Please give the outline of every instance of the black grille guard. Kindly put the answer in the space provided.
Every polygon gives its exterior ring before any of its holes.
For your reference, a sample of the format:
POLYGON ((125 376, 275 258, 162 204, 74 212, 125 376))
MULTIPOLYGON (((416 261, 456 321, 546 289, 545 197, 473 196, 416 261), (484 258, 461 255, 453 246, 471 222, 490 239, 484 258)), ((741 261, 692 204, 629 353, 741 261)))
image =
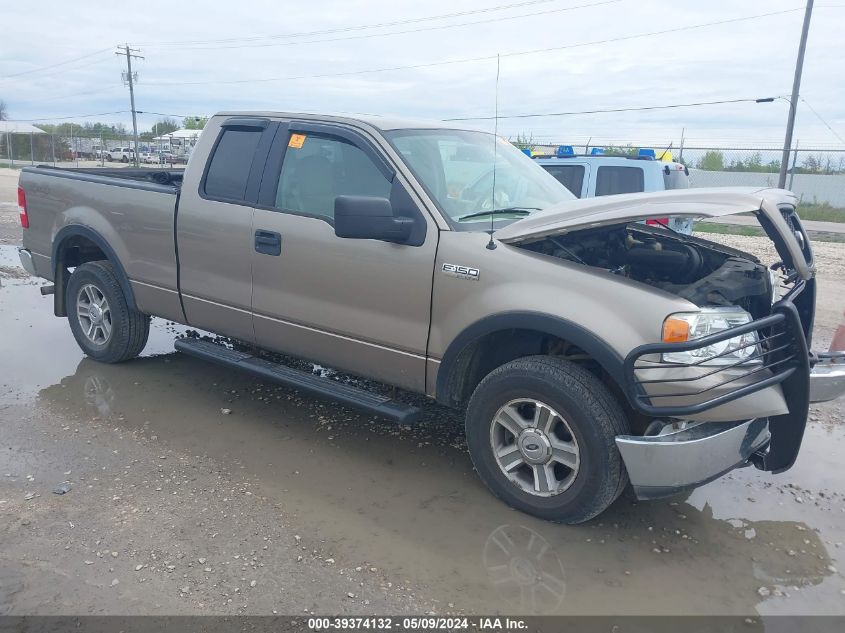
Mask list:
MULTIPOLYGON (((807 288, 808 282, 798 281, 784 298, 774 304, 770 316, 688 342, 647 344, 635 348, 626 358, 624 364, 625 387, 629 401, 637 411, 649 416, 682 418, 696 415, 780 383, 789 409, 789 414, 771 417, 769 421, 772 438, 771 448, 765 453, 757 456, 757 464, 766 470, 779 472, 791 467, 799 449, 809 407, 809 379, 811 359, 805 334, 808 328, 802 321, 802 312, 795 303, 807 288), (732 339, 750 332, 757 332, 759 341, 743 346, 760 345, 754 354, 745 360, 724 365, 707 364, 737 349, 687 363, 673 363, 662 361, 663 354, 695 350, 732 339), (693 376, 651 378, 655 370, 690 369, 703 371, 693 376), (660 404, 667 399, 673 399, 673 404, 660 404), (704 386, 696 390, 696 384, 704 386)), ((814 301, 814 288, 804 298, 814 301)))

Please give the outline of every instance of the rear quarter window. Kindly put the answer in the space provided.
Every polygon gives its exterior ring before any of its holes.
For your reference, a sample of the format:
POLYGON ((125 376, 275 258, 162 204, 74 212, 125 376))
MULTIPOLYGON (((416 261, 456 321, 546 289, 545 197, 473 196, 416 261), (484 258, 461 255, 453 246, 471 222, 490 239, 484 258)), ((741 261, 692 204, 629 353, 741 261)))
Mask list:
POLYGON ((610 166, 599 166, 597 172, 595 190, 595 196, 613 195, 618 194, 644 192, 644 174, 642 168, 638 167, 610 166))
POLYGON ((203 191, 206 197, 225 200, 238 201, 244 201, 252 161, 262 134, 262 130, 225 129, 216 145, 210 160, 204 182, 203 191))

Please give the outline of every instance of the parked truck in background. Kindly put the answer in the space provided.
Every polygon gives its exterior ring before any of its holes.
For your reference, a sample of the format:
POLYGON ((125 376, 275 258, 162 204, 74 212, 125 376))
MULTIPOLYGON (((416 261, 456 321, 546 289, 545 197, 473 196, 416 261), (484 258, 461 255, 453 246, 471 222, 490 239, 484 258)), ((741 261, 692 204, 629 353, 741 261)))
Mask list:
POLYGON ((249 349, 281 352, 429 397, 465 412, 468 450, 478 473, 493 493, 512 506, 541 518, 577 524, 603 512, 630 482, 639 498, 657 498, 699 486, 743 464, 778 473, 792 466, 798 453, 810 401, 835 398, 845 390, 842 354, 815 355, 809 351, 815 302, 814 256, 789 192, 769 189, 689 189, 578 200, 540 166, 507 143, 488 134, 435 123, 268 112, 230 112, 211 118, 186 169, 62 169, 40 166, 22 170, 19 192, 23 230, 22 264, 31 273, 51 281, 54 314, 65 318, 85 354, 106 363, 130 360, 143 350, 153 315, 244 342, 236 349, 193 337, 176 340, 178 350, 408 424, 421 412, 407 401, 294 369, 249 349), (754 213, 773 242, 781 260, 771 270, 749 254, 641 221, 665 216, 712 217, 741 212, 754 213), (488 187, 479 185, 491 170, 504 175, 488 187))

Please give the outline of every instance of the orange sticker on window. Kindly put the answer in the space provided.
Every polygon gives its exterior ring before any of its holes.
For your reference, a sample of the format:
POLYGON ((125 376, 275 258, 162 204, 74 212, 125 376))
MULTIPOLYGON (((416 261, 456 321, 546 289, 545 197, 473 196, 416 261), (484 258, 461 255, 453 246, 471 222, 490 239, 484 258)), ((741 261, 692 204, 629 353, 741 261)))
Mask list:
POLYGON ((302 148, 306 139, 306 135, 300 134, 292 134, 289 140, 288 147, 297 149, 302 148))

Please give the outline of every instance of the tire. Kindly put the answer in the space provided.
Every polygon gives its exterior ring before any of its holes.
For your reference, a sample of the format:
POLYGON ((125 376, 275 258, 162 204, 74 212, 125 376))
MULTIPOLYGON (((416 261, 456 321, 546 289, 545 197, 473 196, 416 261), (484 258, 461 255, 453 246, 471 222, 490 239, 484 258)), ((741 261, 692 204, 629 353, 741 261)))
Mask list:
POLYGON ((148 338, 150 320, 149 316, 130 308, 113 267, 108 261, 94 261, 77 266, 70 278, 65 295, 66 307, 70 328, 78 344, 86 355, 101 362, 110 363, 121 362, 138 356, 145 346, 148 338))
POLYGON ((124 156, 121 157, 121 162, 124 163, 128 163, 129 161, 128 157, 124 156))
POLYGON ((533 356, 515 360, 498 368, 485 377, 472 394, 466 413, 466 434, 470 456, 479 475, 493 494, 514 508, 543 519, 570 524, 583 523, 601 513, 617 499, 628 483, 627 473, 615 442, 615 436, 629 433, 629 423, 618 401, 597 377, 574 363, 553 356, 533 356), (531 420, 539 408, 541 412, 540 423, 531 420), (549 433, 538 433, 537 428, 547 428, 549 433), (510 431, 511 426, 520 433, 518 437, 510 431))
POLYGON ((110 162, 114 161, 113 160, 112 156, 110 154, 106 154, 105 159, 106 160, 110 162))

